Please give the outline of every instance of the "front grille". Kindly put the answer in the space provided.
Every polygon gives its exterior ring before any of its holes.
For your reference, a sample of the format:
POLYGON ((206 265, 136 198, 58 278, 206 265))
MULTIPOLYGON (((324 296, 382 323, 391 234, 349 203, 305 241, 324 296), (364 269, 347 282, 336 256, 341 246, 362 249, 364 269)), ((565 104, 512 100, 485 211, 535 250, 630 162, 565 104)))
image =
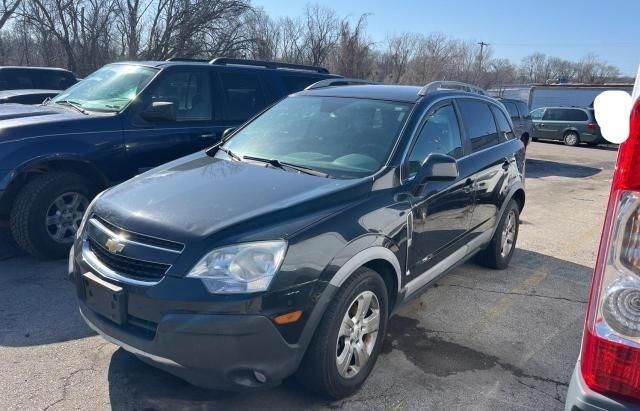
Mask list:
POLYGON ((92 238, 88 237, 86 240, 90 249, 101 263, 118 274, 140 280, 160 280, 171 266, 166 264, 144 261, 131 258, 111 253, 92 238))

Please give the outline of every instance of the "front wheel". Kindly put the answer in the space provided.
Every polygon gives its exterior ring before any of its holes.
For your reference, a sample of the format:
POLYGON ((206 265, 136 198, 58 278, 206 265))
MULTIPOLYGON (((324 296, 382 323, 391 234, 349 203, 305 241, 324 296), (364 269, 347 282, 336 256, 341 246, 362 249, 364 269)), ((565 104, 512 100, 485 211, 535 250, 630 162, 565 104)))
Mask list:
POLYGON ((359 389, 370 373, 378 357, 385 334, 388 314, 387 291, 384 281, 379 274, 363 266, 355 272, 340 289, 335 298, 335 303, 328 308, 318 328, 296 375, 299 382, 309 389, 325 396, 335 399, 344 398, 359 389))
POLYGON ((487 247, 477 255, 478 262, 487 267, 497 269, 505 269, 509 264, 514 253, 519 232, 519 207, 516 201, 512 199, 508 204, 502 216, 490 243, 487 247))
POLYGON ((84 178, 76 174, 65 172, 52 172, 36 177, 27 183, 17 196, 12 207, 10 218, 10 226, 12 234, 17 244, 25 251, 35 256, 43 258, 60 258, 66 256, 73 242, 75 235, 92 196, 92 192, 88 183, 84 178))

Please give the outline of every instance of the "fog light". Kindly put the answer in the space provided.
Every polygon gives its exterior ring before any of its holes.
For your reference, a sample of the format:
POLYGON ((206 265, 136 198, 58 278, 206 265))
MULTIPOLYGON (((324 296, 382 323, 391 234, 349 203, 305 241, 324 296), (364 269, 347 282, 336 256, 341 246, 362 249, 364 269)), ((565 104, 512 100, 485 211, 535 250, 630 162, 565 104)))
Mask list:
POLYGON ((640 289, 633 287, 623 287, 614 290, 606 296, 602 309, 602 313, 605 320, 611 328, 622 335, 634 338, 640 337, 640 289))
POLYGON ((267 378, 265 375, 258 371, 254 371, 254 376, 255 378, 258 382, 263 384, 267 382, 267 378))

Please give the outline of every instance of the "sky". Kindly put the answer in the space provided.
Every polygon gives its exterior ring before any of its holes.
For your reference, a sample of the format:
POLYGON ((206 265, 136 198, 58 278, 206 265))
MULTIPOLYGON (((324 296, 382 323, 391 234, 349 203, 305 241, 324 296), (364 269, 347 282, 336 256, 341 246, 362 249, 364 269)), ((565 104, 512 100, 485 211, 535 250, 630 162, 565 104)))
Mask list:
MULTIPOLYGON (((449 36, 464 40, 483 41, 491 45, 493 57, 510 59, 519 63, 522 57, 537 51, 550 55, 576 61, 591 52, 621 69, 623 75, 636 76, 640 62, 640 0, 512 0, 508 1, 502 0, 395 0, 391 1, 373 0, 324 0, 308 2, 327 6, 336 11, 339 16, 357 19, 362 13, 369 13, 367 31, 374 42, 383 42, 388 36, 405 32, 417 32, 422 33, 441 32, 449 36)), ((263 7, 270 16, 300 16, 307 2, 298 0, 252 0, 253 5, 263 7)))

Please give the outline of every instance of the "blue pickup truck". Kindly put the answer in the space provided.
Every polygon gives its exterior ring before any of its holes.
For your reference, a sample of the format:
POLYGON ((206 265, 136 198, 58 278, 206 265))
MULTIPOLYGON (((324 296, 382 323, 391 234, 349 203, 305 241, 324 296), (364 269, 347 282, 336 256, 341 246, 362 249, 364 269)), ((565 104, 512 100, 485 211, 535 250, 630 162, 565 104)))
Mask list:
POLYGON ((0 218, 8 221, 13 236, 18 245, 32 255, 48 258, 62 257, 67 253, 86 209, 96 193, 153 167, 213 145, 220 140, 225 130, 236 127, 274 102, 317 81, 338 78, 323 68, 261 61, 218 58, 211 61, 179 60, 116 63, 105 66, 44 104, 36 106, 5 104, 0 107, 0 218))

